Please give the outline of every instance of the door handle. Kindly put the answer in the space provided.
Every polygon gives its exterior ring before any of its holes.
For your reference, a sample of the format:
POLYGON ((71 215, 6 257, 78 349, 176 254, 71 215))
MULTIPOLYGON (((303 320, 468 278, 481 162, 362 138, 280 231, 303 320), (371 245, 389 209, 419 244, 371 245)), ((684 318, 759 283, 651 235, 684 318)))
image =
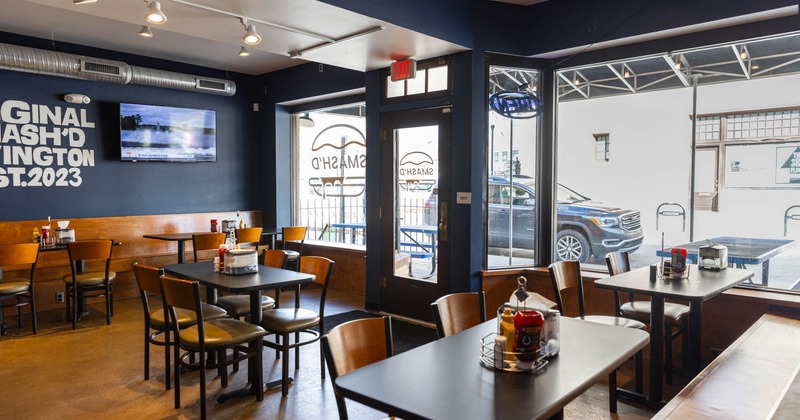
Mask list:
POLYGON ((439 241, 448 241, 448 219, 447 215, 448 203, 439 201, 439 218, 438 225, 439 241))

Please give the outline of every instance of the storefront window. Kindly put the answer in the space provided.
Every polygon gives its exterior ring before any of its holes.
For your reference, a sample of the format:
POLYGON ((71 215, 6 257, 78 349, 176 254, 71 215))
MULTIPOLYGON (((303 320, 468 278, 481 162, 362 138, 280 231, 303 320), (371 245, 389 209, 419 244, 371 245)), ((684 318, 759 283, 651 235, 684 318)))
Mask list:
POLYGON ((365 167, 366 163, 365 114, 363 104, 354 104, 341 107, 311 111, 294 115, 296 129, 294 155, 298 174, 294 180, 295 201, 293 206, 295 224, 308 226, 307 239, 352 244, 363 246, 365 242, 365 167))
POLYGON ((491 66, 489 73, 490 97, 502 93, 513 94, 512 98, 520 101, 506 103, 507 107, 490 106, 487 163, 488 170, 487 233, 487 268, 497 268, 535 264, 535 187, 536 149, 538 116, 530 108, 531 102, 523 102, 536 95, 538 74, 536 70, 491 66))
POLYGON ((692 248, 711 242, 728 245, 728 263, 755 271, 751 286, 793 290, 799 288, 800 246, 800 147, 800 110, 791 86, 800 85, 800 35, 789 35, 625 60, 566 69, 559 71, 557 127, 557 181, 585 197, 568 204, 559 199, 556 250, 559 258, 580 260, 585 266, 605 269, 604 254, 620 250, 628 251, 634 269, 660 261, 662 247, 686 246, 692 248), (598 133, 608 133, 605 141, 613 138, 613 152, 602 162, 598 133), (583 76, 582 84, 569 83, 575 73, 583 76), (671 60, 687 64, 678 69, 668 65, 671 60), (732 51, 747 50, 748 54, 732 54, 732 51))

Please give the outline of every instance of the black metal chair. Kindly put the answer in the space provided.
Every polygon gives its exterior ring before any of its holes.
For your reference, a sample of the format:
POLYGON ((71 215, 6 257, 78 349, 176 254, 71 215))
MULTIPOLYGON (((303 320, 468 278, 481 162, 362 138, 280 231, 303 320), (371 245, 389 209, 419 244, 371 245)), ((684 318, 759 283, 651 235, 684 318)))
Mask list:
MULTIPOLYGON (((562 292, 568 289, 576 289, 579 314, 579 318, 591 322, 617 326, 626 328, 645 329, 645 323, 623 317, 603 315, 585 315, 584 292, 579 261, 559 261, 548 266, 552 285, 558 309, 563 315, 565 307, 562 296, 562 292)), ((617 401, 616 370, 609 374, 609 411, 613 413, 617 412, 617 401)), ((640 361, 637 360, 637 380, 641 376, 640 361)), ((640 360, 641 352, 637 352, 636 358, 640 360)))
MULTIPOLYGON (((665 335, 665 382, 672 385, 673 361, 672 352, 673 340, 679 336, 683 336, 682 343, 683 361, 688 353, 688 340, 684 337, 688 327, 688 316, 690 309, 688 305, 665 302, 664 307, 665 335)), ((627 302, 621 303, 619 291, 614 291, 615 307, 619 316, 636 320, 646 324, 650 324, 651 314, 651 301, 636 300, 633 293, 629 293, 627 302)), ((629 257, 627 252, 614 252, 606 254, 605 258, 610 276, 630 271, 629 257)), ((637 383, 637 392, 641 392, 642 385, 637 383)))

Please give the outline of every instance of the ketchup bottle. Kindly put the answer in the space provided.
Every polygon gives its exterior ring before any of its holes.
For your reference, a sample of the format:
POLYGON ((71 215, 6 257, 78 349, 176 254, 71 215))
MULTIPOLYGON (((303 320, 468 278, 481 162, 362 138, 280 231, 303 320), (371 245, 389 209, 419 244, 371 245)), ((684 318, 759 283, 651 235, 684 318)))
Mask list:
POLYGON ((538 352, 540 345, 541 334, 544 323, 544 317, 540 312, 533 310, 523 310, 517 312, 514 317, 514 321, 516 340, 516 352, 518 352, 517 358, 522 362, 538 360, 538 352))

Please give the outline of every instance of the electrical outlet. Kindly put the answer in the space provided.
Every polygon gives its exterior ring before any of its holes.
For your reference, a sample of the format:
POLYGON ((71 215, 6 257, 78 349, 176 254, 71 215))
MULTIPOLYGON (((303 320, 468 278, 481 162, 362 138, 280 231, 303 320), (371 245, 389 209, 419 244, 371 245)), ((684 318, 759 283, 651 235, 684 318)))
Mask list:
POLYGON ((64 292, 59 292, 55 294, 55 299, 56 303, 64 303, 64 292))

